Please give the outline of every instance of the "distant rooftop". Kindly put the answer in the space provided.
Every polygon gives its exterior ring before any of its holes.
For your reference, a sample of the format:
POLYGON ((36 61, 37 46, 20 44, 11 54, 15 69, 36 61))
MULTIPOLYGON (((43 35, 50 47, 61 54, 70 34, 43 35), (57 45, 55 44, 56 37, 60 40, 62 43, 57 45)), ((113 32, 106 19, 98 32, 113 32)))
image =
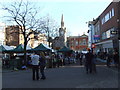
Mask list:
POLYGON ((74 38, 81 37, 89 37, 85 34, 84 34, 80 36, 78 35, 79 36, 69 36, 69 38, 73 38, 74 37, 74 38))

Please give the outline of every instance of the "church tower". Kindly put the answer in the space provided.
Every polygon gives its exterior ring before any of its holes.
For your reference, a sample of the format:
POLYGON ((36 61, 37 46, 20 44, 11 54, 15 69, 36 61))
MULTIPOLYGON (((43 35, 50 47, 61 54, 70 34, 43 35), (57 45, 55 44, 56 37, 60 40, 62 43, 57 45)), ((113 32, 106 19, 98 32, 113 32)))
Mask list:
POLYGON ((64 46, 66 46, 66 28, 64 26, 64 22, 63 15, 62 13, 61 22, 61 27, 59 29, 59 35, 61 43, 62 48, 64 46))
POLYGON ((66 28, 64 26, 64 22, 63 15, 62 13, 61 21, 61 25, 59 29, 59 37, 57 37, 53 40, 53 44, 52 45, 54 49, 58 50, 64 47, 65 46, 66 46, 67 37, 66 36, 66 28))
POLYGON ((61 28, 65 27, 64 26, 63 15, 62 13, 61 22, 61 28))
POLYGON ((66 33, 66 28, 64 26, 63 14, 62 13, 61 22, 61 28, 59 28, 59 36, 60 36, 64 37, 66 33))

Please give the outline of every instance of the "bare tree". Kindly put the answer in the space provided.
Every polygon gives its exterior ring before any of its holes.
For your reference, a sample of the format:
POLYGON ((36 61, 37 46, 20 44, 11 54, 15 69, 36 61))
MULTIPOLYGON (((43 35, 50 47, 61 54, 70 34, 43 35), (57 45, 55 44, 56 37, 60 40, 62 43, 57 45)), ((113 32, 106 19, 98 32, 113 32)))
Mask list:
POLYGON ((35 34, 39 34, 37 33, 41 32, 41 28, 40 27, 43 23, 44 22, 40 20, 42 19, 38 19, 38 11, 36 7, 35 9, 35 5, 34 7, 30 2, 26 1, 22 1, 22 0, 19 2, 15 2, 11 4, 7 7, 3 7, 3 11, 4 10, 8 11, 9 15, 10 16, 4 16, 6 17, 11 21, 15 22, 20 28, 20 33, 23 34, 24 40, 24 62, 26 65, 26 48, 28 41, 32 38, 29 38, 30 35, 34 33, 35 34))
POLYGON ((44 25, 43 23, 41 29, 43 30, 43 34, 44 32, 46 36, 49 44, 49 48, 50 47, 52 46, 50 45, 53 39, 54 38, 58 36, 59 35, 58 31, 59 32, 58 28, 59 30, 59 27, 56 21, 53 19, 48 15, 46 16, 45 17, 43 21, 44 21, 44 25))

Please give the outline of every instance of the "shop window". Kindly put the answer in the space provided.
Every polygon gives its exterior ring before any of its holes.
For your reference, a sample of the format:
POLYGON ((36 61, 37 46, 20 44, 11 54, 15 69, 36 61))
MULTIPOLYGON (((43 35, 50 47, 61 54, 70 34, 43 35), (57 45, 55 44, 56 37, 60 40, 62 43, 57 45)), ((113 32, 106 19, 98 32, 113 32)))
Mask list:
POLYGON ((106 38, 110 38, 110 30, 109 30, 107 31, 106 32, 106 38))
POLYGON ((102 38, 103 40, 106 39, 106 32, 102 33, 102 38))
POLYGON ((111 19, 112 15, 112 11, 109 12, 109 16, 111 19))
POLYGON ((105 22, 107 22, 110 18, 109 19, 109 14, 108 12, 105 16, 105 22))
POLYGON ((114 8, 112 8, 112 16, 114 16, 114 8))
POLYGON ((106 23, 105 22, 105 18, 103 16, 102 20, 102 24, 106 23))
POLYGON ((112 8, 112 10, 107 13, 102 19, 101 23, 103 24, 109 20, 110 18, 114 16, 114 8, 112 8))
POLYGON ((83 39, 83 45, 86 45, 86 39, 83 39))
MULTIPOLYGON (((115 28, 111 28, 110 31, 110 32, 115 30, 115 28)), ((116 35, 110 34, 110 37, 114 37, 116 35)))

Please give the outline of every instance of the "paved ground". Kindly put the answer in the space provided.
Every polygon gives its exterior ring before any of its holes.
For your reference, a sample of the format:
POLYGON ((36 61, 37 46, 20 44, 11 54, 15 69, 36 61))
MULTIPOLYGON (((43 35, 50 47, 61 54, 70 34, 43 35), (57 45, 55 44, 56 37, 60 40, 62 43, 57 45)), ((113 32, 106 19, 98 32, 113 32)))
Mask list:
POLYGON ((112 69, 102 65, 97 66, 97 74, 86 74, 85 69, 83 66, 75 65, 70 65, 72 66, 68 66, 57 68, 47 69, 46 68, 45 73, 47 77, 47 79, 46 80, 34 81, 32 79, 32 72, 31 70, 19 71, 12 72, 8 71, 3 71, 2 78, 3 79, 2 83, 3 88, 118 88, 118 74, 117 70, 112 69))

